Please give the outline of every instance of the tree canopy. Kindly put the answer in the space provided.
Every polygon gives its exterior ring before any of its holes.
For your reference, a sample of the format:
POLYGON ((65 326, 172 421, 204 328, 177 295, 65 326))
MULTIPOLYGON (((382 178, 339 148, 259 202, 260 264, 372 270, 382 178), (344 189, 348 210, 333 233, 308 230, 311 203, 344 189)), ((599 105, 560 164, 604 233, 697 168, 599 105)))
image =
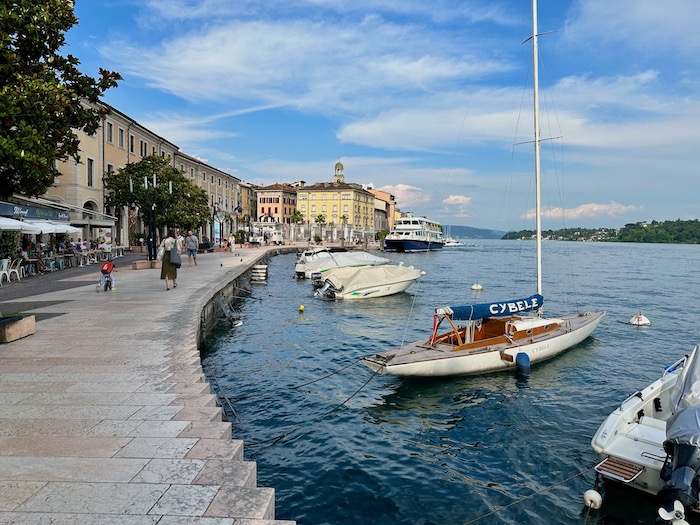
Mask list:
POLYGON ((95 133, 106 110, 97 106, 100 96, 108 89, 116 86, 121 77, 118 73, 99 69, 99 80, 83 74, 78 70, 79 60, 68 53, 65 57, 59 52, 65 43, 65 33, 77 23, 72 0, 11 0, 0 3, 0 177, 4 181, 0 188, 0 198, 6 198, 16 193, 32 196, 41 196, 60 174, 56 168, 56 162, 73 158, 80 161, 78 130, 90 135, 95 133))
POLYGON ((150 155, 135 163, 130 163, 118 171, 106 174, 104 180, 107 206, 124 206, 137 207, 145 220, 147 211, 154 205, 156 227, 166 226, 185 230, 194 229, 207 223, 211 217, 211 213, 206 192, 188 179, 165 159, 156 155, 150 155), (153 185, 154 176, 156 183, 155 189, 153 185))

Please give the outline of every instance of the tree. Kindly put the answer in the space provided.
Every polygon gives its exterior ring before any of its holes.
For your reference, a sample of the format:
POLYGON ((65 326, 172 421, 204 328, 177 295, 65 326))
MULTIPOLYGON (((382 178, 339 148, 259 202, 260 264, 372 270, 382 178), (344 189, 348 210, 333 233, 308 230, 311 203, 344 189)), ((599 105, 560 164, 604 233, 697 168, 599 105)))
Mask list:
POLYGON ((80 162, 78 130, 90 135, 96 132, 107 109, 98 105, 100 96, 108 89, 117 85, 120 75, 100 68, 98 80, 79 72, 79 61, 71 55, 62 56, 58 51, 65 45, 65 34, 77 21, 71 0, 13 0, 0 6, 0 158, 0 198, 7 198, 16 193, 32 196, 41 196, 60 174, 55 163, 72 158, 80 162))
POLYGON ((291 222, 295 224, 299 224, 304 222, 304 217, 302 213, 297 209, 295 209, 290 218, 291 222))
POLYGON ((206 192, 184 176, 166 160, 156 155, 149 155, 138 162, 129 164, 119 171, 105 174, 104 182, 105 190, 109 192, 105 200, 107 206, 136 206, 146 220, 148 211, 152 206, 155 211, 155 227, 178 227, 184 230, 197 228, 209 221, 210 210, 206 192), (154 175, 156 180, 156 187, 152 188, 154 175))

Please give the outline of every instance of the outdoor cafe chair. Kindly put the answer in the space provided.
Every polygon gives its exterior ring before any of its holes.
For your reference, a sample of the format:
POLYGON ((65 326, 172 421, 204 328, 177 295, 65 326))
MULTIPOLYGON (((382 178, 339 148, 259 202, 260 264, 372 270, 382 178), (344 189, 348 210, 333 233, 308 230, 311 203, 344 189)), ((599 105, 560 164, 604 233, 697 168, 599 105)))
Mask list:
POLYGON ((17 279, 19 282, 24 275, 24 267, 22 266, 23 260, 22 258, 16 258, 9 267, 8 281, 11 281, 13 273, 17 276, 17 279))
POLYGON ((9 274, 10 259, 2 259, 2 260, 0 264, 0 285, 2 285, 2 282, 6 276, 9 283, 10 279, 10 272, 9 274))

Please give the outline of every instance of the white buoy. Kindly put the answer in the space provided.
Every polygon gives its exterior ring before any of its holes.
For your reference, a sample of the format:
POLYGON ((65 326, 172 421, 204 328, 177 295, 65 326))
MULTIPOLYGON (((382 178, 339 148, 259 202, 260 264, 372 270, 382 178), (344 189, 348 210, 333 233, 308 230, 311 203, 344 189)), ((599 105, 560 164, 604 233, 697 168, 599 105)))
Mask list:
POLYGON ((643 314, 639 313, 631 318, 629 321, 629 324, 637 326, 647 326, 651 325, 651 323, 649 319, 645 316, 643 314))
POLYGON ((479 283, 475 283, 471 285, 471 290, 475 291, 479 291, 483 290, 483 286, 479 283))
POLYGON ((597 491, 593 489, 590 489, 584 492, 583 497, 584 504, 588 507, 592 509, 599 509, 602 504, 602 498, 601 494, 597 491))

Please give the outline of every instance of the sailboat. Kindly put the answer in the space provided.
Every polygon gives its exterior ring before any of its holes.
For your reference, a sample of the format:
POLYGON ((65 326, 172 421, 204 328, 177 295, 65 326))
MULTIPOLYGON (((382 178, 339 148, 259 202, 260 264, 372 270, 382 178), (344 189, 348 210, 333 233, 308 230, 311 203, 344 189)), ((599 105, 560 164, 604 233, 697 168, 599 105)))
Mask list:
POLYGON ((542 236, 540 190, 540 141, 538 64, 537 0, 532 0, 533 33, 531 38, 533 62, 535 185, 536 215, 537 293, 525 298, 500 302, 436 308, 432 322, 432 330, 428 338, 364 357, 361 362, 377 373, 404 376, 422 376, 429 377, 478 374, 516 369, 525 374, 529 373, 531 364, 551 358, 580 343, 590 336, 604 316, 605 312, 588 312, 553 318, 542 317, 543 296, 542 291, 542 236))

